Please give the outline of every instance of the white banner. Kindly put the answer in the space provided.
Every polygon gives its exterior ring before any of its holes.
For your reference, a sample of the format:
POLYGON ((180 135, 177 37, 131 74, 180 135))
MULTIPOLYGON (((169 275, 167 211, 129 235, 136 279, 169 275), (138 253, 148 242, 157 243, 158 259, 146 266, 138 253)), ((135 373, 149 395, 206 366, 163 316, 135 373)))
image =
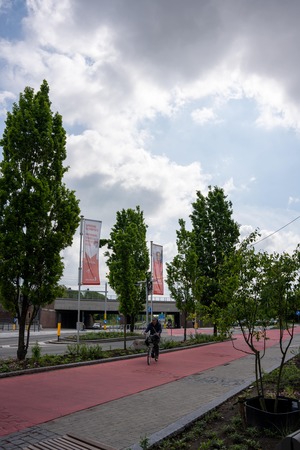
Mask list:
POLYGON ((84 219, 83 230, 83 254, 82 277, 82 285, 100 285, 99 264, 99 244, 102 221, 90 220, 84 219))
POLYGON ((152 250, 151 248, 152 258, 152 272, 153 294, 159 295, 163 295, 164 293, 163 269, 163 247, 159 245, 153 244, 152 245, 152 250))

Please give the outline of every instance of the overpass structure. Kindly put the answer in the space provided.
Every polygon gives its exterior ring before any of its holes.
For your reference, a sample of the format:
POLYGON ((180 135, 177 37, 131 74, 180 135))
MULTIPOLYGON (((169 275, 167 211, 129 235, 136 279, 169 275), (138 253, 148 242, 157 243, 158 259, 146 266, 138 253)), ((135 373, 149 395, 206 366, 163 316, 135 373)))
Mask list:
MULTIPOLYGON (((92 315, 97 314, 97 313, 104 316, 104 313, 111 314, 118 316, 120 315, 119 310, 119 301, 115 298, 108 297, 107 299, 81 298, 79 305, 81 320, 87 327, 92 325, 91 321, 92 315)), ((74 327, 74 323, 76 325, 78 313, 78 299, 72 298, 57 298, 54 303, 54 308, 56 312, 60 317, 61 322, 63 327, 74 327)), ((151 302, 149 296, 148 308, 152 308, 153 315, 168 315, 173 317, 173 323, 180 327, 180 314, 176 306, 175 301, 167 297, 153 297, 151 302)), ((146 315, 146 304, 144 310, 140 312, 142 315, 146 315)))

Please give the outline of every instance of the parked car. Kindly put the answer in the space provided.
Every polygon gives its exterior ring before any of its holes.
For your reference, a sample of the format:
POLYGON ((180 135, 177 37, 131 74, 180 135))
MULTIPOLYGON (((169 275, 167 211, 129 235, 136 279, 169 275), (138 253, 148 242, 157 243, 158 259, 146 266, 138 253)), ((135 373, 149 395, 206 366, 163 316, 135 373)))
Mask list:
POLYGON ((93 324, 95 325, 92 326, 93 329, 101 329, 101 324, 97 322, 93 324))

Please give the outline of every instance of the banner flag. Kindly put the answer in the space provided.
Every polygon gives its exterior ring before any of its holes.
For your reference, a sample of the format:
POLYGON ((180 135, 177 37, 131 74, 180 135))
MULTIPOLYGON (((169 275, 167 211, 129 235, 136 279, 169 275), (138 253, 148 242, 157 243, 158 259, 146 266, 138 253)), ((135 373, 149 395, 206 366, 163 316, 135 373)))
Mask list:
POLYGON ((153 270, 152 277, 152 283, 153 293, 157 295, 163 295, 164 293, 163 269, 163 247, 152 243, 152 266, 153 270))
POLYGON ((82 285, 100 285, 99 264, 99 244, 102 221, 90 220, 84 219, 83 240, 83 253, 82 276, 82 285))

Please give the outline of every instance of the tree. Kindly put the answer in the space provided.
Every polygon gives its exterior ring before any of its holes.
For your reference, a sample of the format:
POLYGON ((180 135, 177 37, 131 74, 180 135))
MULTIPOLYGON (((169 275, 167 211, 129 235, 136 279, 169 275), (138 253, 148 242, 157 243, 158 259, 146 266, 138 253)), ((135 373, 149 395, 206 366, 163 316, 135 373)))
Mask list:
POLYGON ((223 280, 223 294, 228 297, 227 307, 223 314, 223 321, 224 327, 228 331, 237 323, 241 331, 248 350, 239 350, 255 355, 255 371, 257 391, 260 398, 261 408, 266 410, 263 372, 261 362, 265 354, 268 328, 274 318, 278 320, 279 336, 278 341, 281 354, 281 362, 277 372, 276 389, 276 400, 274 404, 274 413, 277 409, 284 364, 294 336, 295 314, 299 304, 300 270, 299 246, 292 255, 287 253, 277 254, 279 253, 256 252, 252 244, 257 233, 253 233, 243 241, 237 251, 229 257, 225 264, 227 268, 227 275, 223 280))
POLYGON ((17 357, 21 360, 25 358, 29 342, 30 327, 41 306, 50 303, 61 294, 61 287, 57 284, 62 275, 64 267, 60 251, 72 244, 72 239, 80 220, 80 211, 78 202, 73 191, 68 190, 62 180, 67 168, 62 165, 66 157, 66 134, 62 124, 62 118, 58 113, 52 114, 47 81, 43 81, 39 91, 35 95, 32 88, 28 87, 20 94, 19 103, 13 105, 12 112, 7 114, 6 126, 0 144, 3 148, 3 159, 0 165, 1 174, 0 179, 0 288, 4 301, 4 307, 10 311, 17 317, 19 325, 19 335, 17 357), (28 320, 27 338, 25 342, 25 329, 28 320))
POLYGON ((131 209, 123 210, 116 215, 116 223, 112 229, 110 234, 110 238, 107 243, 108 249, 105 254, 108 258, 107 263, 109 270, 109 281, 111 286, 117 294, 120 306, 120 311, 124 316, 125 320, 124 327, 124 347, 126 350, 126 337, 127 319, 130 315, 131 329, 133 329, 137 314, 141 312, 144 308, 145 300, 145 290, 141 288, 139 282, 147 279, 147 272, 149 269, 149 255, 146 240, 146 234, 147 226, 145 225, 144 218, 139 206, 137 206, 135 210, 131 209))
POLYGON ((193 232, 186 230, 184 219, 179 219, 180 228, 177 232, 177 241, 176 239, 178 254, 173 259, 171 263, 166 263, 167 277, 167 282, 172 298, 174 298, 176 302, 176 307, 183 313, 184 319, 184 340, 186 340, 186 333, 187 319, 188 315, 195 312, 195 296, 194 296, 197 280, 197 257, 194 244, 193 232))
POLYGON ((239 226, 232 218, 232 204, 225 195, 223 189, 216 187, 212 189, 209 185, 209 190, 206 197, 197 190, 197 200, 192 204, 193 210, 190 216, 192 223, 196 253, 197 257, 198 277, 201 281, 202 285, 198 292, 200 293, 199 299, 200 309, 205 316, 213 322, 214 326, 214 334, 217 334, 217 323, 224 307, 222 299, 219 295, 220 289, 220 278, 222 274, 222 269, 225 258, 233 252, 238 241, 239 235, 239 226))

